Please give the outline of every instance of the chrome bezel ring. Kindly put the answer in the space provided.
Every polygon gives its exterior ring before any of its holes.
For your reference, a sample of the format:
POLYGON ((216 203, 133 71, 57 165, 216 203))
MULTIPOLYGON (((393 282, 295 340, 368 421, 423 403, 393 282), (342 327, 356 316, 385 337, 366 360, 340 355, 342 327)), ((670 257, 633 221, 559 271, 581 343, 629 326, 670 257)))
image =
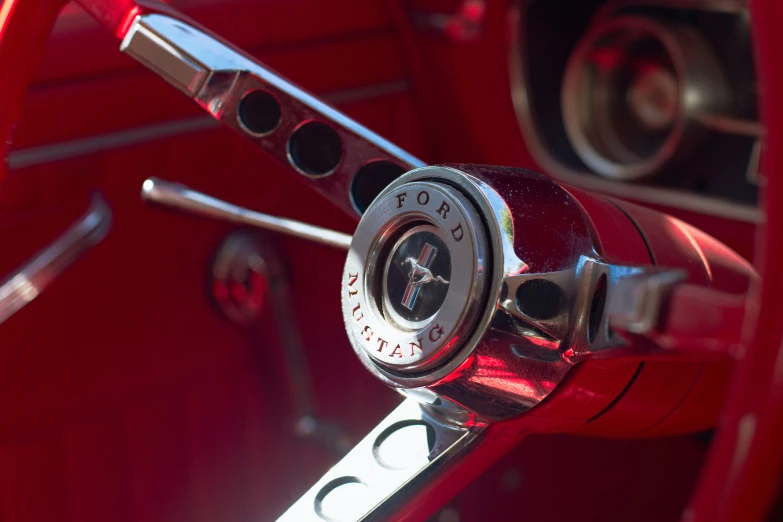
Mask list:
POLYGON ((425 181, 418 181, 402 185, 378 198, 365 213, 354 235, 343 274, 342 310, 349 337, 355 349, 363 350, 374 362, 388 369, 406 373, 423 371, 438 366, 460 347, 469 334, 481 310, 487 276, 487 239, 481 219, 470 201, 458 190, 448 185, 425 181), (421 224, 435 227, 444 239, 451 256, 451 270, 449 286, 444 302, 435 314, 423 321, 408 324, 384 310, 385 284, 383 280, 388 260, 392 256, 401 236, 421 224))

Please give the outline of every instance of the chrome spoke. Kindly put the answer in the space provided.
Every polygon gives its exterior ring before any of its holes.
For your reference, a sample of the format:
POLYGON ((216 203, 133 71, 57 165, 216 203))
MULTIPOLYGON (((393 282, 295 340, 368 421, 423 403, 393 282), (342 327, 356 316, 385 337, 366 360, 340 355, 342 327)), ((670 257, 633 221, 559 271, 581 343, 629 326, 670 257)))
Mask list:
POLYGON ((149 68, 196 102, 214 117, 250 140, 263 151, 315 188, 353 217, 358 217, 382 189, 401 174, 424 163, 280 76, 216 36, 172 17, 158 14, 148 14, 137 17, 121 44, 120 49, 149 68))
POLYGON ((456 459, 462 457, 480 438, 487 425, 475 424, 468 428, 448 424, 430 414, 416 400, 408 398, 393 411, 338 463, 331 469, 280 518, 277 522, 322 522, 326 520, 338 520, 342 522, 378 520, 383 517, 394 521, 396 512, 406 506, 414 490, 437 479, 437 475, 456 459))

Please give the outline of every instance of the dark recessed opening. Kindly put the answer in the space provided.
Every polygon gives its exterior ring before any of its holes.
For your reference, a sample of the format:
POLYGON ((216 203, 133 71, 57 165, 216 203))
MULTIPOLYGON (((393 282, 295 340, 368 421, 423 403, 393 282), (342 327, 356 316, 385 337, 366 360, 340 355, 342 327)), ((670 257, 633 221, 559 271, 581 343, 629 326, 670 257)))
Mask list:
POLYGON ((592 300, 588 325, 588 342, 592 343, 596 337, 602 324, 606 300, 607 288, 607 280, 605 275, 601 275, 596 285, 592 300))
POLYGON ((404 168, 392 162, 383 160, 368 162, 357 172, 352 183, 351 192, 354 203, 361 214, 364 212, 383 189, 405 172, 404 168))
POLYGON ((311 121, 301 125, 291 136, 288 143, 288 151, 290 160, 296 168, 307 175, 316 176, 322 176, 330 174, 336 169, 340 162, 343 154, 341 139, 335 130, 325 123, 317 121, 311 121))
POLYGON ((516 295, 516 302, 517 306, 521 312, 535 319, 549 319, 559 314, 563 307, 565 299, 564 292, 556 283, 543 279, 534 279, 524 283, 517 288, 516 295))
POLYGON ((508 294, 509 290, 507 282, 504 281, 502 284, 500 293, 499 300, 501 303, 505 301, 508 297, 508 294))
POLYGON ((256 90, 247 93, 240 102, 237 109, 239 121, 246 130, 255 135, 267 135, 276 129, 280 122, 281 118, 281 108, 279 102, 271 93, 261 90, 256 90))

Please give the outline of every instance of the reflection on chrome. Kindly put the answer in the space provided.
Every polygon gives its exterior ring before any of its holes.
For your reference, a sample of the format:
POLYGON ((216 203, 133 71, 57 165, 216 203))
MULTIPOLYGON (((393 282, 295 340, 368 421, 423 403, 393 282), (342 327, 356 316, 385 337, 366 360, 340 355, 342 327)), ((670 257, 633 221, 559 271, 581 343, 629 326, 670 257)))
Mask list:
POLYGON ((68 267, 81 257, 84 252, 101 241, 107 235, 111 222, 111 211, 101 197, 96 195, 87 213, 56 240, 37 254, 15 273, 0 284, 0 325, 35 298, 68 267))

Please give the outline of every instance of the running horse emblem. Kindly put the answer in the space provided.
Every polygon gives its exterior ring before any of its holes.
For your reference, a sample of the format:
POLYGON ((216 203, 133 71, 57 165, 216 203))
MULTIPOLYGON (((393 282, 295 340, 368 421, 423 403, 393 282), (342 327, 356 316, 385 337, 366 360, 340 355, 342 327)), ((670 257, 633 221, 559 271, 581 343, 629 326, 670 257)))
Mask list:
POLYGON ((434 276, 429 269, 437 254, 438 249, 426 242, 417 260, 413 257, 406 258, 403 262, 403 266, 410 264, 409 281, 402 299, 402 305, 412 311, 414 307, 422 285, 432 282, 436 282, 448 285, 449 281, 445 280, 440 276, 434 276))

